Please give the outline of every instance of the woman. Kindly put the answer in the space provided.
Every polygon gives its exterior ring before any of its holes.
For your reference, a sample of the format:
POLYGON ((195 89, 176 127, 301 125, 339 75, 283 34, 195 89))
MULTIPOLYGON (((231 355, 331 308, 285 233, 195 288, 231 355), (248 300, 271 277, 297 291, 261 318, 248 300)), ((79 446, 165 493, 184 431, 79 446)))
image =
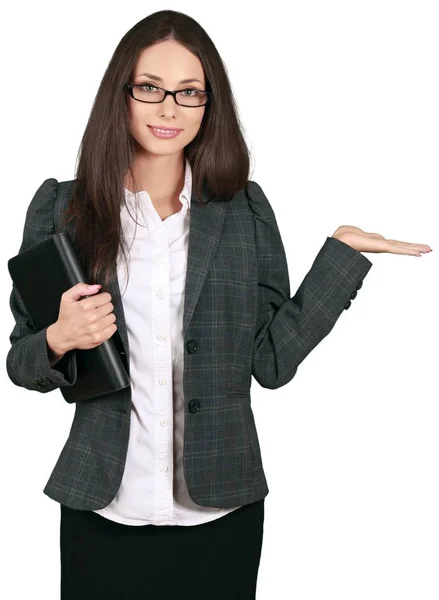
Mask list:
POLYGON ((387 252, 419 256, 430 249, 428 245, 400 242, 350 226, 341 226, 326 240, 296 294, 291 299, 286 256, 273 211, 259 184, 249 180, 249 159, 226 70, 213 43, 199 24, 183 13, 167 10, 152 14, 134 26, 120 41, 102 80, 82 142, 75 181, 44 180, 28 208, 21 252, 57 232, 61 222, 71 233, 90 280, 101 284, 101 293, 82 282, 63 293, 57 322, 36 332, 15 288, 11 295, 11 308, 16 320, 7 361, 8 374, 15 384, 44 393, 74 385, 76 378, 75 349, 93 349, 119 331, 131 388, 76 405, 72 430, 43 492, 61 504, 61 599, 136 598, 254 599, 263 537, 264 499, 268 492, 251 405, 250 388, 252 374, 263 387, 275 389, 291 381, 304 358, 330 332, 342 312, 351 306, 372 264, 361 252, 387 252))

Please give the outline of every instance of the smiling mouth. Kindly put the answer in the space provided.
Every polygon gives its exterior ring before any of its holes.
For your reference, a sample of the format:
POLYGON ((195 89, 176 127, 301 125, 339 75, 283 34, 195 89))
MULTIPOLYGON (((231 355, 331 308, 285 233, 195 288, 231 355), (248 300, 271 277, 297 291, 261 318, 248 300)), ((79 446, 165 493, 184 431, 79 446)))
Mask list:
POLYGON ((177 128, 157 127, 148 125, 151 129, 154 129, 159 131, 172 132, 177 132, 182 131, 182 129, 178 128, 177 128))

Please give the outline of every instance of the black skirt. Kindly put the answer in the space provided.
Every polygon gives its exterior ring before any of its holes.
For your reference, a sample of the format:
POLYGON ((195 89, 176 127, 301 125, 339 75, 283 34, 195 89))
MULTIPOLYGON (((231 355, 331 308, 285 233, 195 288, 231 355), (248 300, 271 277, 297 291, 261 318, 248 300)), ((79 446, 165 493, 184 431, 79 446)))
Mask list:
POLYGON ((92 511, 74 510, 61 504, 60 548, 61 552, 61 600, 172 600, 189 598, 193 600, 255 600, 257 577, 262 547, 264 514, 264 499, 240 508, 210 522, 189 526, 157 526, 153 525, 131 526, 114 522, 92 511))

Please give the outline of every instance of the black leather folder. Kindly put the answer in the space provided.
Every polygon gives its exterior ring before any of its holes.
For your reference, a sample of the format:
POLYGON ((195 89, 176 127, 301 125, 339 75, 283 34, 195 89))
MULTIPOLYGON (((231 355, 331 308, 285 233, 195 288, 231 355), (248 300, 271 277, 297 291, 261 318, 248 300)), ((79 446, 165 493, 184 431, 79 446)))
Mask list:
MULTIPOLYGON (((67 231, 62 231, 14 256, 8 262, 9 273, 35 327, 39 331, 57 321, 62 293, 79 282, 86 282, 87 278, 70 235, 67 231)), ((94 348, 85 350, 77 349, 71 350, 76 353, 77 371, 77 381, 72 386, 61 386, 60 389, 67 402, 75 402, 92 399, 128 387, 130 383, 130 379, 121 357, 122 342, 117 329, 112 337, 94 348)))

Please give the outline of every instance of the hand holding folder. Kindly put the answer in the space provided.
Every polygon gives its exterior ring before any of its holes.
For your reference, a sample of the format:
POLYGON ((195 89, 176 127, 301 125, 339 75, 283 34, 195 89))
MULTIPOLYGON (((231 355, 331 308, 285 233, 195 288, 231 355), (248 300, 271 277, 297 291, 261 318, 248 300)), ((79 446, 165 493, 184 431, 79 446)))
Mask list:
MULTIPOLYGON (((60 313, 61 295, 77 284, 86 281, 86 276, 69 233, 64 230, 18 254, 8 261, 8 269, 15 286, 35 326, 38 331, 57 322, 60 313)), ((76 355, 77 371, 77 381, 72 385, 59 388, 67 402, 75 402, 92 399, 128 387, 130 380, 121 358, 118 348, 123 346, 117 329, 112 336, 96 346, 88 349, 80 348, 71 348, 76 355)))
POLYGON ((65 353, 73 349, 81 349, 85 350, 92 349, 112 336, 117 329, 110 293, 105 292, 97 294, 101 286, 97 285, 92 286, 81 282, 66 290, 62 295, 59 310, 58 320, 47 329, 46 341, 54 352, 62 358, 65 353))

